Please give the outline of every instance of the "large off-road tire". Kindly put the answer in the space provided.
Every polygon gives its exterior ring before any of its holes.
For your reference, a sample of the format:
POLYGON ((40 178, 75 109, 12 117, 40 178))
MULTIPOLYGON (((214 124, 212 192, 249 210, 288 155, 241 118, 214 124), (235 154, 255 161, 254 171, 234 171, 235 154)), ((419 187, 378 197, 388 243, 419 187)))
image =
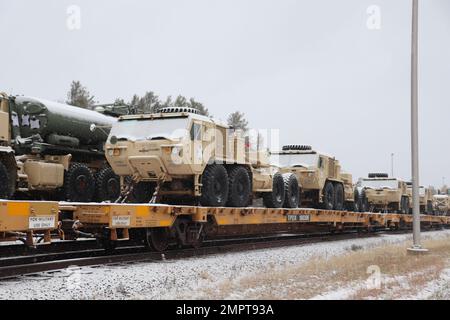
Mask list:
POLYGON ((282 150, 285 151, 291 150, 304 151, 312 150, 312 147, 308 145, 286 145, 282 147, 282 150))
POLYGON ((156 183, 152 182, 140 182, 136 184, 135 184, 132 191, 128 202, 135 203, 149 203, 152 198, 155 191, 156 185, 156 183))
POLYGON ((106 201, 114 202, 120 195, 120 179, 109 166, 102 169, 97 173, 96 178, 96 197, 97 201, 101 202, 106 201))
POLYGON ((65 197, 67 201, 76 202, 91 202, 94 196, 95 192, 95 180, 93 175, 90 169, 85 164, 79 163, 72 163, 69 168, 67 172, 65 173, 64 184, 65 197))
POLYGON ((409 198, 403 196, 401 199, 400 208, 400 212, 401 214, 405 214, 409 213, 409 198))
POLYGON ((284 183, 285 195, 285 199, 283 207, 286 208, 296 208, 299 206, 300 198, 300 190, 298 180, 295 174, 291 173, 286 173, 282 175, 284 183))
POLYGON ((354 207, 355 207, 354 211, 357 212, 366 212, 368 211, 368 207, 367 198, 363 189, 355 189, 354 194, 354 207))
POLYGON ((277 173, 273 176, 272 187, 272 192, 267 192, 263 193, 263 203, 265 207, 272 208, 280 208, 283 206, 285 198, 285 192, 283 176, 279 173, 277 173))
POLYGON ((229 192, 227 206, 234 207, 245 207, 248 205, 252 190, 249 172, 245 167, 240 166, 236 166, 231 168, 228 172, 229 186, 229 192))
POLYGON ((388 178, 388 174, 386 173, 369 173, 368 176, 368 178, 388 178))
POLYGON ((344 208, 345 199, 344 188, 342 184, 338 183, 334 185, 335 191, 335 195, 334 210, 343 210, 344 208))
POLYGON ((429 214, 434 214, 433 206, 433 202, 431 201, 427 201, 426 209, 426 213, 429 214))
POLYGON ((335 189, 332 183, 331 182, 327 182, 323 190, 323 201, 322 205, 323 209, 328 210, 333 210, 335 202, 335 189))
POLYGON ((3 163, 0 163, 0 199, 8 199, 10 196, 10 192, 9 188, 10 184, 10 180, 7 168, 5 167, 3 163))
POLYGON ((228 175, 227 171, 223 165, 215 164, 211 164, 206 167, 204 172, 202 176, 202 194, 200 198, 200 204, 204 206, 220 207, 225 206, 228 200, 229 186, 228 175))

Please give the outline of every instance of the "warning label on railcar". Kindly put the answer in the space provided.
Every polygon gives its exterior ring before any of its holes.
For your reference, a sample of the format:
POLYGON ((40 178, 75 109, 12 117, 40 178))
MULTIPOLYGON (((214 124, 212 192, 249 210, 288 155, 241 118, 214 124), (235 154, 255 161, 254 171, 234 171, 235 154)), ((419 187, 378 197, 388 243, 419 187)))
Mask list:
POLYGON ((287 221, 290 222, 309 222, 310 220, 310 215, 308 214, 287 214, 287 221))
POLYGON ((125 227, 130 226, 131 218, 130 216, 112 216, 112 227, 125 227))
POLYGON ((55 216, 35 216, 33 217, 29 217, 29 229, 45 229, 54 228, 55 226, 55 216))

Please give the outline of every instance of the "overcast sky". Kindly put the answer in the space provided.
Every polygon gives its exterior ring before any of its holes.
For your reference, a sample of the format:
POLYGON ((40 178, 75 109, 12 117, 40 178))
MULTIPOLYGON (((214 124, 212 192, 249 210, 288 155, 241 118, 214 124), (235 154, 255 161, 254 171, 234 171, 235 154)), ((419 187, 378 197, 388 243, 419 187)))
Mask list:
MULTIPOLYGON (((163 97, 180 94, 198 99, 206 105, 215 117, 225 119, 230 112, 237 110, 244 111, 252 127, 281 129, 281 144, 308 144, 339 159, 345 170, 353 173, 355 179, 370 172, 390 172, 390 154, 395 153, 395 175, 405 179, 410 179, 410 54, 411 0, 340 0, 184 0, 120 1, 42 0, 38 1, 0 0, 0 62, 0 90, 13 94, 23 94, 55 100, 64 100, 71 80, 80 80, 101 103, 111 102, 120 96, 128 101, 133 94, 151 90, 163 97), (80 20, 72 8, 80 8, 80 20)), ((441 186, 443 176, 450 182, 450 104, 450 0, 420 0, 420 78, 419 82, 420 132, 420 184, 441 186)))

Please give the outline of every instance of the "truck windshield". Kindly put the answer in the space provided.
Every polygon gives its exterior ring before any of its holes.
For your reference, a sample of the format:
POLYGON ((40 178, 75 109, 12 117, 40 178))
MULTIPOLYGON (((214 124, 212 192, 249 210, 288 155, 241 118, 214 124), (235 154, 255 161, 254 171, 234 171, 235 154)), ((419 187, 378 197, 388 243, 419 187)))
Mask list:
POLYGON ((275 164, 281 167, 287 167, 300 166, 308 168, 311 167, 317 167, 319 158, 318 154, 314 154, 308 153, 310 154, 271 154, 271 163, 275 164))
POLYGON ((119 139, 125 139, 133 141, 157 139, 168 139, 170 140, 184 138, 187 134, 188 117, 184 118, 175 118, 153 119, 138 120, 134 119, 117 121, 113 126, 110 133, 110 137, 115 136, 119 139))
POLYGON ((362 188, 363 187, 375 189, 384 189, 382 188, 397 189, 398 187, 398 181, 395 179, 376 179, 378 180, 363 179, 361 183, 362 188))
POLYGON ((425 196, 426 192, 425 191, 425 187, 419 187, 419 196, 425 196))

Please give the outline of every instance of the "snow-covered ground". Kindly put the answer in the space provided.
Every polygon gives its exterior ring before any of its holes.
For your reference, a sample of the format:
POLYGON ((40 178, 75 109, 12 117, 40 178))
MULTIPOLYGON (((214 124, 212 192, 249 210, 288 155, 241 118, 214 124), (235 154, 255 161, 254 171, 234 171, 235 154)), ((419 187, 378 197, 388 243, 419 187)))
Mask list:
MULTIPOLYGON (((60 271, 24 277, 17 279, 0 281, 0 299, 214 299, 227 299, 292 298, 289 294, 290 284, 295 285, 295 276, 284 280, 283 285, 263 283, 269 274, 283 274, 283 270, 300 269, 306 262, 316 259, 327 259, 356 251, 363 252, 391 244, 400 244, 411 240, 411 236, 404 234, 382 234, 377 237, 355 239, 259 250, 186 259, 95 267, 74 267, 60 271)), ((445 271, 439 279, 435 279, 424 287, 423 291, 408 298, 428 298, 433 296, 437 288, 445 293, 450 284, 450 269, 445 271)), ((362 286, 364 282, 343 286, 338 290, 332 288, 312 297, 320 299, 332 299, 351 298, 358 286, 362 286)), ((422 239, 450 239, 450 230, 423 233, 422 239)), ((318 274, 316 281, 322 281, 318 274)), ((440 298, 450 298, 446 295, 440 298)))

